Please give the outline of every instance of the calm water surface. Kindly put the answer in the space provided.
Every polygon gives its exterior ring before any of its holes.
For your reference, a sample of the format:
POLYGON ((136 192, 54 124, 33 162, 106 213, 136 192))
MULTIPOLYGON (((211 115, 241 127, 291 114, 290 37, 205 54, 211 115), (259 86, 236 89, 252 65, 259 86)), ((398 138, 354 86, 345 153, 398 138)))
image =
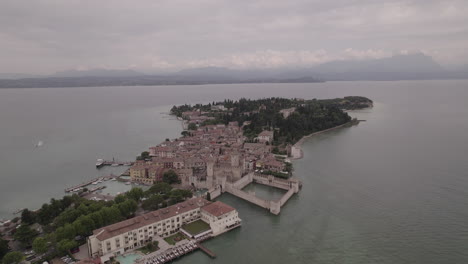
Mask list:
MULTIPOLYGON (((364 95, 376 101, 374 108, 350 113, 367 121, 355 126, 338 130, 309 139, 304 145, 304 159, 294 162, 296 176, 303 180, 303 190, 286 204, 279 216, 272 216, 266 211, 227 194, 222 196, 221 200, 237 208, 243 221, 241 228, 207 242, 206 246, 219 256, 213 260, 198 252, 181 259, 178 263, 461 263, 468 263, 468 164, 466 156, 468 152, 468 81, 403 81, 399 82, 331 82, 319 84, 253 84, 231 85, 40 89, 22 89, 0 90, 0 181, 0 217, 10 218, 12 211, 22 207, 37 208, 52 197, 61 197, 65 187, 98 176, 120 171, 119 169, 95 170, 94 165, 96 158, 133 159, 141 151, 168 138, 177 137, 180 133, 180 124, 163 114, 174 104, 200 102, 245 97, 254 98, 276 96, 310 98, 329 98, 350 95, 364 95), (39 140, 45 141, 43 147, 33 148, 39 140)), ((251 186, 259 196, 276 197, 282 193, 260 186, 251 186)))

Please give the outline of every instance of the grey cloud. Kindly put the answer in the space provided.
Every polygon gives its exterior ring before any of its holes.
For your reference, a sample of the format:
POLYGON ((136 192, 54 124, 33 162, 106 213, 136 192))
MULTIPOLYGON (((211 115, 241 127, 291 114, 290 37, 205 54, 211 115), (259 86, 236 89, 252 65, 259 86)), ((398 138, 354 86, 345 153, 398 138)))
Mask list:
POLYGON ((173 69, 201 65, 240 67, 269 67, 314 64, 336 59, 380 57, 403 51, 423 51, 445 65, 468 63, 468 53, 464 50, 468 43, 468 2, 460 0, 446 1, 424 0, 380 1, 330 0, 326 1, 308 0, 240 0, 236 1, 218 0, 142 0, 138 1, 52 0, 2 0, 0 4, 0 72, 18 72, 47 73, 65 69, 105 67, 112 68, 133 68, 151 71, 173 69))

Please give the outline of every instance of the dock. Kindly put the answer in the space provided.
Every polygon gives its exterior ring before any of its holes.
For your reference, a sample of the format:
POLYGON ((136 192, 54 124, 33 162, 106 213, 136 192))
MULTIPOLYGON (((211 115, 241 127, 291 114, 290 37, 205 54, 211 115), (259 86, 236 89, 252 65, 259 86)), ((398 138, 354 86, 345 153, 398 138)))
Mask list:
POLYGON ((96 168, 98 169, 104 166, 110 166, 114 167, 121 166, 131 166, 135 163, 133 162, 127 162, 119 161, 114 159, 109 161, 107 160, 105 160, 99 159, 97 163, 96 164, 96 168))
POLYGON ((109 176, 105 176, 96 178, 80 184, 70 187, 65 189, 65 192, 70 192, 79 190, 83 188, 92 184, 96 184, 100 181, 105 181, 110 180, 114 178, 116 179, 119 176, 111 175, 109 176))
POLYGON ((172 262, 200 248, 198 243, 195 243, 192 241, 178 246, 175 246, 163 252, 159 253, 151 253, 141 258, 136 260, 135 263, 142 264, 160 264, 172 262))
POLYGON ((201 243, 197 242, 196 244, 198 247, 200 249, 205 253, 212 258, 216 258, 216 254, 214 253, 210 250, 202 245, 201 243))

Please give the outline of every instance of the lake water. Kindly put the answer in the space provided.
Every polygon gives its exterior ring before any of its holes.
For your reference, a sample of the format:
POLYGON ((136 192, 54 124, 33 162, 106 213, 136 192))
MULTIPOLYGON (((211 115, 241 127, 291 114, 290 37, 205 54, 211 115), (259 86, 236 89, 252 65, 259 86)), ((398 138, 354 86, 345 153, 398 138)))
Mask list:
MULTIPOLYGON (((367 96, 376 102, 374 108, 350 113, 367 121, 355 126, 334 131, 311 138, 304 143, 304 158, 294 162, 295 175, 303 181, 302 191, 291 198, 278 216, 273 216, 267 211, 226 194, 219 199, 238 209, 244 225, 240 228, 207 242, 206 246, 219 256, 212 261, 200 251, 185 257, 177 263, 445 263, 468 263, 468 121, 468 80, 449 81, 349 82, 332 82, 313 84, 258 84, 183 86, 73 88, 53 89, 12 89, 0 90, 0 181, 0 217, 9 218, 14 210, 24 207, 35 209, 52 197, 61 197, 65 187, 102 175, 119 172, 120 168, 95 169, 94 165, 96 158, 130 160, 148 147, 168 138, 176 138, 180 133, 180 123, 161 113, 167 112, 173 104, 208 102, 213 100, 268 97, 330 98, 351 95, 367 96), (36 149, 35 144, 40 140, 45 143, 36 149)), ((253 185, 253 190, 260 195, 277 197, 276 191, 253 185)))

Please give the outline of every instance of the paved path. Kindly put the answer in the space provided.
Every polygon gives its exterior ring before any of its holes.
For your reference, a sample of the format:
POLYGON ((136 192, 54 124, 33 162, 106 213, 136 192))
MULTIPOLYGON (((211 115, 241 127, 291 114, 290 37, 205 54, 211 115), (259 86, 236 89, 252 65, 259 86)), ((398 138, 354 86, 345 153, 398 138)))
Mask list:
POLYGON ((154 239, 158 241, 158 245, 159 249, 149 254, 144 256, 143 259, 158 255, 168 250, 180 245, 185 244, 189 242, 189 240, 185 239, 182 240, 175 243, 177 244, 173 245, 172 245, 168 243, 162 238, 158 236, 157 235, 154 239))
POLYGON ((159 250, 156 251, 148 255, 153 255, 153 253, 163 252, 172 247, 174 247, 168 243, 162 238, 158 236, 156 236, 156 241, 157 239, 158 243, 159 250))

